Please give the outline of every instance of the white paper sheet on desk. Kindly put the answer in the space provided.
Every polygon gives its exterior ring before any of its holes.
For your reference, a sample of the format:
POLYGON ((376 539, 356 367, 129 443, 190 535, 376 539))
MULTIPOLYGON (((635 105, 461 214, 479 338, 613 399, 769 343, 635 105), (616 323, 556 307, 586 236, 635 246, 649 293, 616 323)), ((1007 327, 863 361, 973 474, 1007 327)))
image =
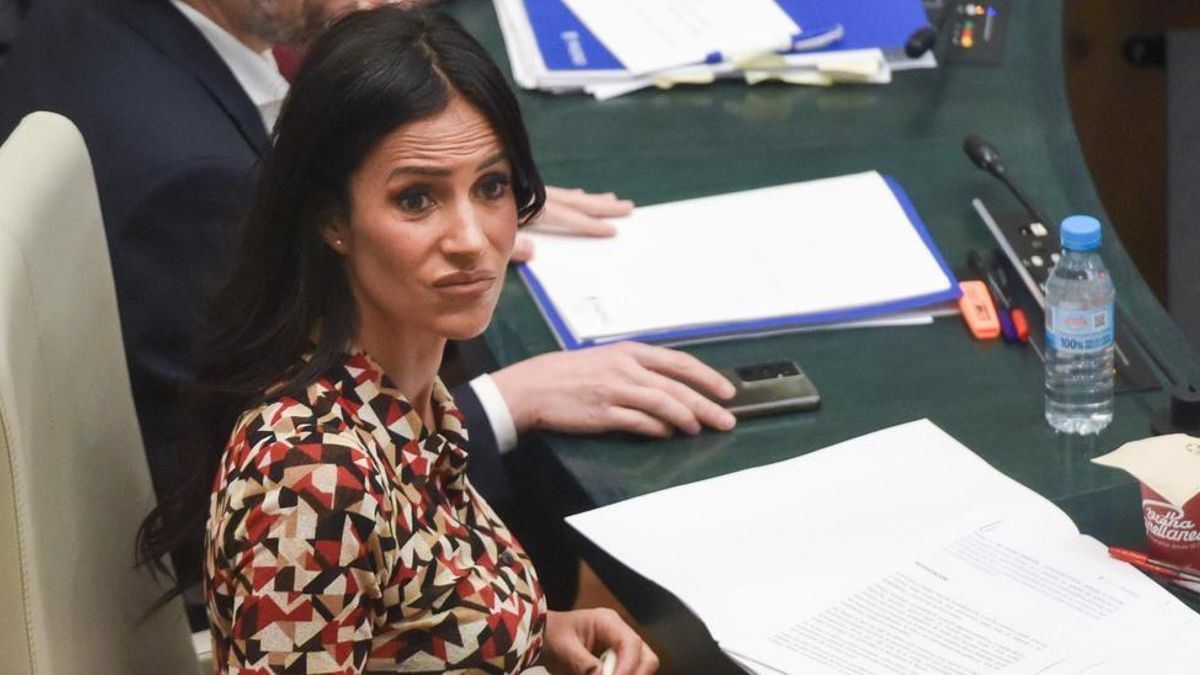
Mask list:
POLYGON ((876 171, 638 208, 619 223, 617 236, 603 240, 530 232, 537 252, 527 266, 576 340, 610 341, 616 337, 685 328, 846 311, 944 292, 952 288, 951 281, 884 179, 876 171))
POLYGON ((1154 663, 1155 673, 1195 673, 1196 662, 1180 658, 1180 644, 1198 644, 1200 628, 1196 615, 1131 566, 1109 559, 1100 543, 1080 535, 1066 515, 1051 503, 996 471, 928 421, 917 421, 858 438, 798 458, 652 494, 568 518, 570 525, 622 562, 675 594, 702 619, 719 645, 747 665, 760 664, 763 672, 822 673, 966 672, 987 673, 1110 673, 1115 664, 1154 663))
POLYGON ((844 81, 866 84, 886 84, 891 82, 892 67, 881 49, 859 49, 853 50, 775 55, 770 68, 735 64, 726 61, 719 64, 694 65, 665 70, 644 76, 586 84, 583 89, 600 101, 607 100, 652 86, 664 88, 680 84, 692 84, 712 82, 717 78, 739 76, 751 85, 770 79, 799 84, 818 84, 811 81, 801 81, 797 76, 801 73, 813 73, 823 78, 819 84, 826 85, 844 81), (848 63, 854 64, 860 69, 869 69, 875 75, 848 77, 839 75, 839 69, 848 63))
POLYGON ((718 52, 726 56, 787 50, 791 47, 792 37, 801 33, 801 28, 772 0, 614 0, 564 0, 564 2, 587 27, 634 76, 674 67, 702 63, 711 53, 718 52))

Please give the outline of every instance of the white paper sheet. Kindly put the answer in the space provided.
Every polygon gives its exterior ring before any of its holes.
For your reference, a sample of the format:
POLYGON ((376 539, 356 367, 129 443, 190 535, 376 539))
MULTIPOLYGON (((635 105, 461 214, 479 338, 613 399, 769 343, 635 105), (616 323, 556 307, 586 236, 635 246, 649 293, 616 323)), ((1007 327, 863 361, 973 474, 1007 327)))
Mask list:
POLYGON ((1132 567, 1109 559, 1100 543, 1080 535, 1061 509, 999 473, 926 420, 857 438, 795 459, 655 493, 569 518, 571 525, 622 562, 673 592, 703 620, 718 643, 746 665, 757 663, 786 673, 880 673, 907 672, 1086 673, 1133 672, 1109 669, 1142 659, 1163 663, 1157 673, 1196 672, 1193 661, 1171 662, 1179 639, 1196 645, 1200 630, 1195 614, 1132 567))
POLYGON ((564 0, 566 4, 588 28, 635 76, 673 67, 701 63, 715 51, 727 57, 789 49, 792 38, 802 30, 773 0, 656 0, 564 0))
MULTIPOLYGON (((868 576, 860 585, 819 609, 771 622, 755 621, 723 634, 720 645, 733 653, 750 655, 782 671, 799 673, 928 672, 967 675, 974 673, 1075 673, 1113 659, 1105 654, 1118 644, 1121 652, 1158 652, 1143 647, 1157 639, 1162 615, 1169 616, 1178 603, 1133 568, 1110 560, 1099 543, 1062 531, 1038 532, 1038 521, 994 521, 979 512, 971 519, 944 530, 909 560, 868 576)), ((1200 635, 1200 624, 1195 615, 1173 627, 1194 638, 1200 635)))

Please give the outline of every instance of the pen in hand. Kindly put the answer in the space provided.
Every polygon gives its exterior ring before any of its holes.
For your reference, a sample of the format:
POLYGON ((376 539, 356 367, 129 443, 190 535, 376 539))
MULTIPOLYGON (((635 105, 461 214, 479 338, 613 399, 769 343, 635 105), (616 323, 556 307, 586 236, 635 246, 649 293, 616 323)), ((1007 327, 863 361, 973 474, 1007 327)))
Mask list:
POLYGON ((610 648, 605 650, 600 657, 601 665, 601 675, 613 675, 615 672, 617 664, 617 659, 615 651, 610 648))

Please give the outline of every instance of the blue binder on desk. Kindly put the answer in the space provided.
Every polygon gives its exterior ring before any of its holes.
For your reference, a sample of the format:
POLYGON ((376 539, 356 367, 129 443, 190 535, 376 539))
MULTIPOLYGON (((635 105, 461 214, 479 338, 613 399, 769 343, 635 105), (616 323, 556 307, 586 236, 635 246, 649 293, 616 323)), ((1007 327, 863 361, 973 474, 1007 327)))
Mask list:
MULTIPOLYGON (((569 8, 560 0, 495 0, 510 57, 516 71, 535 61, 541 66, 518 76, 518 83, 525 87, 543 86, 560 82, 565 86, 576 85, 583 80, 599 82, 628 78, 629 74, 621 63, 569 8), (536 54, 522 53, 522 49, 536 46, 536 54)), ((878 48, 886 52, 900 50, 913 32, 928 22, 921 0, 775 0, 801 28, 802 33, 795 38, 794 53, 833 52, 878 48)))
POLYGON ((894 179, 870 172, 639 208, 612 239, 588 239, 535 232, 535 257, 518 271, 559 343, 568 350, 626 340, 662 343, 699 342, 751 334, 780 332, 873 319, 910 310, 922 310, 958 298, 961 290, 910 200, 894 179))

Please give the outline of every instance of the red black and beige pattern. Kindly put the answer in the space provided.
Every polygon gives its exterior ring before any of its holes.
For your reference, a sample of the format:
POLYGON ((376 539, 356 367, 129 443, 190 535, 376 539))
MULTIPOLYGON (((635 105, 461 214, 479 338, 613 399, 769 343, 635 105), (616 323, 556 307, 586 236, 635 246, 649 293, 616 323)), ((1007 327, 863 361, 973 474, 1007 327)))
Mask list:
POLYGON ((367 354, 358 351, 307 389, 303 400, 282 397, 243 414, 233 431, 215 482, 207 530, 206 589, 217 670, 241 672, 331 673, 374 671, 435 672, 460 671, 515 672, 534 664, 541 649, 547 607, 532 566, 522 547, 466 479, 466 436, 460 414, 442 383, 435 381, 433 395, 436 430, 427 430, 412 407, 367 354))

